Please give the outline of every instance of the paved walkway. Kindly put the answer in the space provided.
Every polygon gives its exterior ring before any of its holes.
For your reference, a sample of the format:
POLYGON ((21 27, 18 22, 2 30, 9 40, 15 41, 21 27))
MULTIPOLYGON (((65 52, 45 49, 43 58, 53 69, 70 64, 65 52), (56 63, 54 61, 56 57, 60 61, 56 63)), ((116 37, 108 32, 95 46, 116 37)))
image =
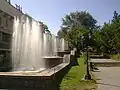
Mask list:
POLYGON ((102 62, 106 63, 109 62, 115 62, 119 63, 120 61, 118 61, 110 59, 91 59, 91 62, 99 62, 97 63, 102 62))
MULTIPOLYGON (((120 67, 98 67, 99 70, 95 72, 93 72, 97 78, 98 88, 98 90, 120 90, 120 67)), ((99 62, 103 61, 106 62, 106 60, 102 60, 99 62)), ((111 61, 109 60, 108 60, 109 62, 111 61)))

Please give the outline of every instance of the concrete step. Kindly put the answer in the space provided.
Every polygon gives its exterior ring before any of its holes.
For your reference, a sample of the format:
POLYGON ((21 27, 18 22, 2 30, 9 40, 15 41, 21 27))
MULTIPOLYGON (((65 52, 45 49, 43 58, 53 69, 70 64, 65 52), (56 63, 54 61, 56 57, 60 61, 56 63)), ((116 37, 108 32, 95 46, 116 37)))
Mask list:
POLYGON ((110 59, 110 56, 108 55, 90 55, 90 58, 97 59, 110 59))
POLYGON ((90 55, 90 58, 104 58, 104 56, 102 55, 90 55))
POLYGON ((120 66, 120 61, 116 61, 111 59, 91 59, 91 61, 90 62, 94 65, 100 67, 116 67, 120 66))

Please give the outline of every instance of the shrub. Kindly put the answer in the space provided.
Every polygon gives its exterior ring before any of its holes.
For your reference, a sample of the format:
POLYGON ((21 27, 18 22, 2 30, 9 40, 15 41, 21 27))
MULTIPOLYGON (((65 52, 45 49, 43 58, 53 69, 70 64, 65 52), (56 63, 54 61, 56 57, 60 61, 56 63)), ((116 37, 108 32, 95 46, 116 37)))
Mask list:
POLYGON ((103 54, 104 58, 110 59, 110 55, 106 53, 103 54))
POLYGON ((115 54, 117 55, 111 55, 111 58, 114 60, 120 60, 120 54, 115 54))

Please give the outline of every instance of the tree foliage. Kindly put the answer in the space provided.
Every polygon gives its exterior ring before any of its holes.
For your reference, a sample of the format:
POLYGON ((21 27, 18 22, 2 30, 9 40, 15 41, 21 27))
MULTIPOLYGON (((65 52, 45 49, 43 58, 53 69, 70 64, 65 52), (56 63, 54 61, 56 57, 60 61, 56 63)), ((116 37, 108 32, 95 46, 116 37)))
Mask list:
POLYGON ((42 22, 39 21, 40 25, 41 24, 44 31, 44 33, 50 33, 51 34, 50 30, 49 30, 47 25, 42 22))
POLYGON ((78 50, 78 51, 83 50, 81 49, 87 45, 84 43, 86 39, 87 33, 88 35, 88 31, 85 27, 81 27, 79 28, 74 28, 73 30, 69 31, 65 37, 65 38, 68 42, 69 43, 69 47, 72 48, 76 47, 78 50))
POLYGON ((97 43, 101 42, 100 43, 100 47, 101 51, 107 53, 111 54, 112 53, 116 53, 120 52, 120 15, 115 11, 113 16, 113 20, 112 18, 111 22, 107 23, 104 23, 103 27, 100 32, 99 34, 100 38, 100 40, 95 40, 100 42, 97 43))
POLYGON ((93 41, 92 39, 88 39, 89 32, 92 37, 92 34, 97 27, 96 25, 97 21, 94 19, 92 15, 85 11, 80 11, 82 12, 73 12, 67 15, 63 18, 62 19, 62 23, 61 30, 58 31, 58 36, 61 38, 65 38, 69 43, 69 47, 72 48, 77 48, 78 51, 83 50, 87 45, 89 41, 89 45, 92 45, 93 41))
POLYGON ((80 11, 82 12, 73 12, 68 15, 67 15, 62 19, 63 23, 62 24, 62 28, 66 27, 69 31, 70 30, 73 28, 79 27, 83 26, 87 28, 94 28, 97 21, 92 17, 93 16, 89 14, 89 13, 85 11, 80 11))
POLYGON ((61 37, 65 37, 69 31, 73 30, 74 28, 85 27, 87 29, 89 29, 93 30, 96 26, 97 21, 92 17, 92 15, 85 11, 80 11, 82 12, 73 12, 67 15, 63 18, 62 19, 62 24, 61 29, 62 30, 58 31, 58 36, 61 37))
POLYGON ((88 44, 93 48, 95 52, 109 53, 110 54, 116 53, 120 53, 120 14, 115 11, 114 11, 112 20, 107 23, 103 23, 105 24, 101 27, 96 25, 96 21, 97 22, 89 13, 85 11, 80 11, 82 12, 73 12, 68 15, 66 15, 63 19, 61 29, 58 33, 58 36, 61 37, 65 38, 69 43, 70 48, 74 48, 75 47, 79 50, 81 50, 85 48, 88 44), (90 36, 90 38, 87 37, 90 36))

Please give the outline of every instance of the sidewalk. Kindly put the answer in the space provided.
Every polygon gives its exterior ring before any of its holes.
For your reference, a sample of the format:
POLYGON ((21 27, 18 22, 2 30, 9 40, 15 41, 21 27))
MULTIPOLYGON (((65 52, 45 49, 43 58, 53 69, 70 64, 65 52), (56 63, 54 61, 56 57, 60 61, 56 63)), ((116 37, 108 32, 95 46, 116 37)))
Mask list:
MULTIPOLYGON (((99 90, 120 90, 120 67, 118 66, 116 67, 98 67, 99 70, 92 73, 96 74, 95 75, 97 79, 98 89, 99 90)), ((100 62, 104 61, 105 63, 107 59, 105 60, 100 60, 100 62)), ((111 62, 114 62, 112 61, 114 60, 110 61, 110 59, 107 61, 111 62)))

